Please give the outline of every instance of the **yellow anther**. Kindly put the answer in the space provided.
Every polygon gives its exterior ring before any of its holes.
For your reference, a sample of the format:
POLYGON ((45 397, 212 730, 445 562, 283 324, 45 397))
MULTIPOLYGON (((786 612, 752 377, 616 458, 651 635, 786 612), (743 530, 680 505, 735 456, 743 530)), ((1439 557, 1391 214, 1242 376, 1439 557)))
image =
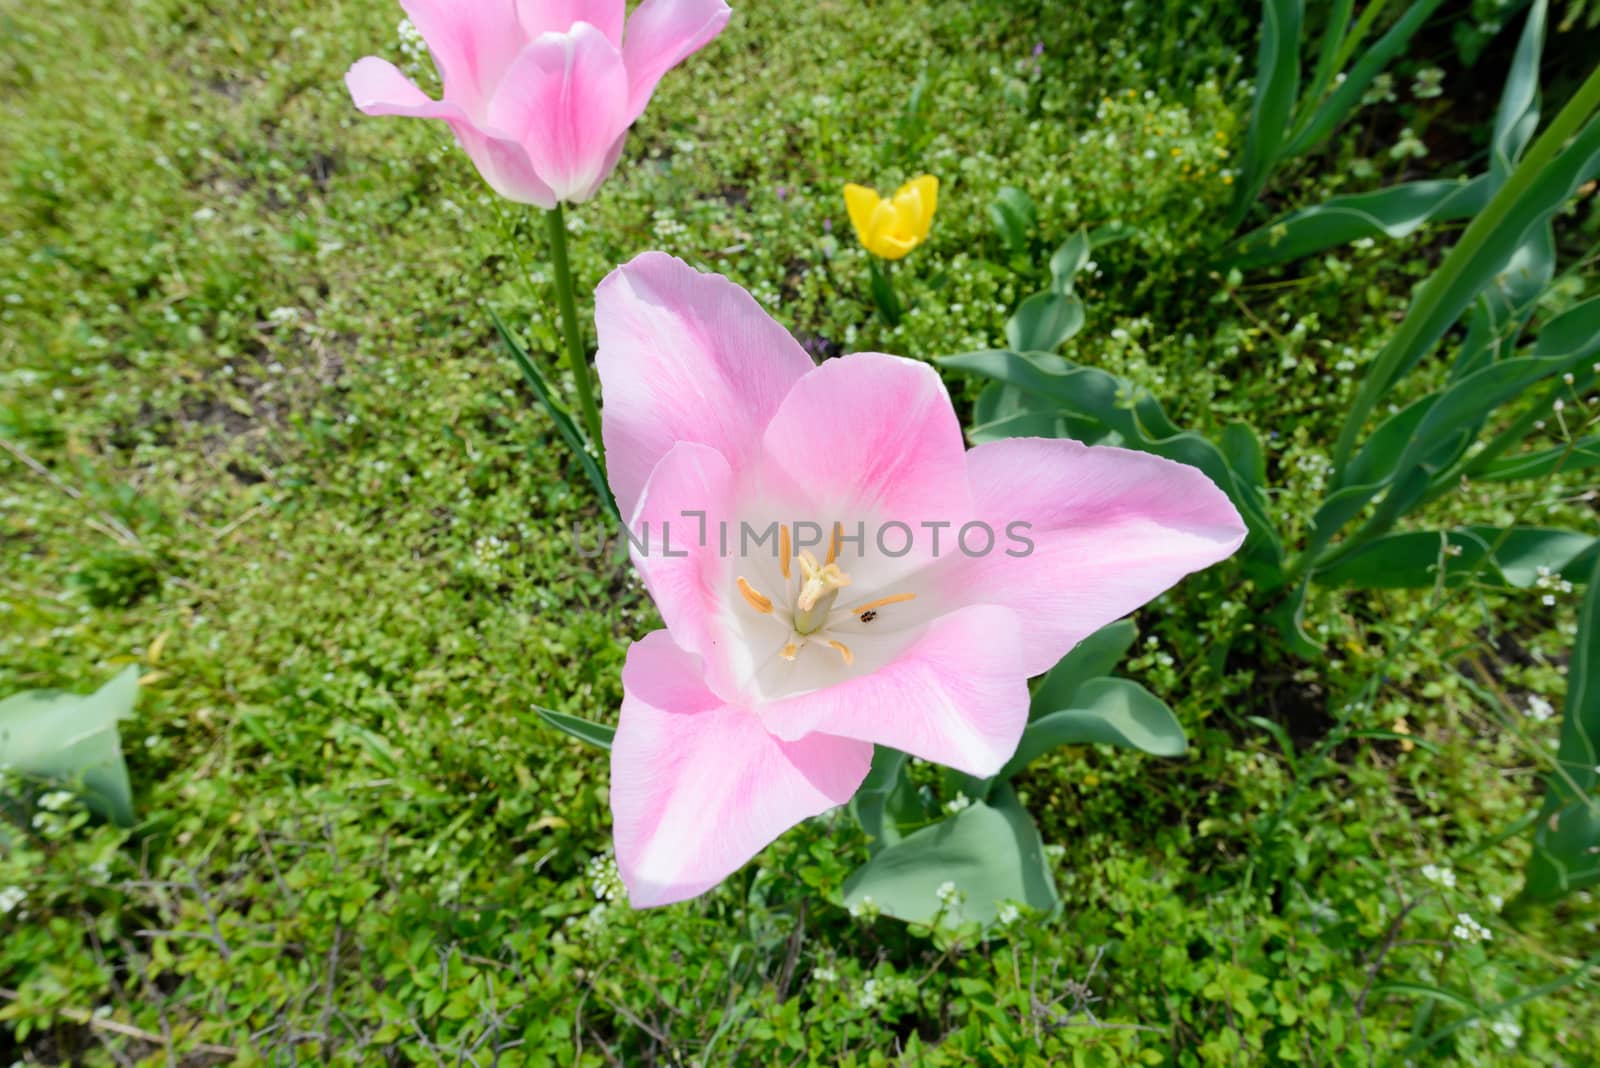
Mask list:
POLYGON ((791 570, 791 544, 789 526, 783 525, 780 529, 780 565, 783 578, 787 580, 790 576, 791 570))
POLYGON ((772 613, 773 608, 771 600, 758 592, 742 577, 738 577, 737 582, 740 593, 749 604, 757 611, 766 614, 772 613))
POLYGON ((780 656, 787 661, 795 661, 799 650, 795 642, 789 642, 783 646, 780 652, 780 656))
POLYGON ((852 651, 847 645, 835 640, 830 640, 827 644, 839 653, 845 665, 849 666, 853 665, 854 656, 852 651))
POLYGON ((902 593, 885 597, 851 608, 849 614, 858 616, 862 614, 888 605, 910 601, 917 596, 913 593, 902 593))
POLYGON ((842 523, 835 522, 830 540, 830 546, 825 560, 825 564, 832 564, 835 562, 842 539, 842 523))

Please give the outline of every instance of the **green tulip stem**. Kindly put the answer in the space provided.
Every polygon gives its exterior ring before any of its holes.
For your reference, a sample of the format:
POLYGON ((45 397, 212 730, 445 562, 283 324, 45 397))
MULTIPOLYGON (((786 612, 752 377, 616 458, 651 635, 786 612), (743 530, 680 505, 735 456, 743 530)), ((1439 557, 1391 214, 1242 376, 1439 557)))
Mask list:
POLYGON ((546 212, 552 261, 569 366, 574 379, 582 421, 589 438, 591 448, 603 468, 605 459, 600 416, 595 399, 591 373, 579 324, 568 252, 567 233, 562 206, 558 203, 556 207, 546 212))

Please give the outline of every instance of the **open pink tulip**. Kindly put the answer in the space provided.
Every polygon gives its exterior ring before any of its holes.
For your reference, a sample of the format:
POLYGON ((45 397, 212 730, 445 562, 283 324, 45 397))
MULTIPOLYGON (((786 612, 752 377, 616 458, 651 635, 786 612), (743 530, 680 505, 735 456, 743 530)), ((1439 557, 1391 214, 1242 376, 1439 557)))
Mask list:
POLYGON ((488 184, 505 198, 546 208, 589 200, 617 164, 629 126, 640 116, 663 74, 718 35, 731 14, 723 0, 643 0, 624 24, 625 0, 401 0, 433 56, 443 83, 442 101, 431 99, 390 62, 370 56, 357 61, 345 77, 356 106, 368 115, 398 115, 445 120, 488 184))
POLYGON ((980 776, 993 775, 1012 754, 1027 720, 1029 677, 1046 671, 1078 641, 1239 547, 1245 528, 1226 496, 1196 469, 1141 453, 1059 440, 1013 439, 966 450, 950 397, 931 366, 895 356, 858 353, 818 365, 742 288, 662 254, 648 252, 613 272, 597 289, 598 358, 611 483, 634 540, 633 558, 667 625, 631 646, 623 673, 624 700, 613 746, 611 795, 618 865, 634 906, 658 905, 694 896, 720 882, 793 824, 847 801, 865 778, 876 742, 980 776))

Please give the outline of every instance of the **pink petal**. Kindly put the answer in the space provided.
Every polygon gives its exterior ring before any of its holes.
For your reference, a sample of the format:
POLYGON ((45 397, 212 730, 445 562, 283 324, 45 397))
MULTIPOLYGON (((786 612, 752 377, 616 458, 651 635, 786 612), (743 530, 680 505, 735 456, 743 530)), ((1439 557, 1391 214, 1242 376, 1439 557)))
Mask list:
POLYGON ((1245 539, 1245 526, 1227 496, 1197 469, 1148 454, 1109 447, 1090 447, 1070 440, 1010 439, 979 446, 966 455, 978 515, 996 531, 996 549, 984 556, 954 561, 947 593, 957 601, 1006 605, 1022 620, 1022 664, 1028 676, 1043 673, 1084 637, 1153 599, 1184 576, 1229 557, 1245 539), (1035 544, 1031 553, 1007 536, 1007 526, 1015 521, 1032 525, 1021 533, 1035 544))
POLYGON ((720 33, 732 13, 724 0, 643 0, 628 20, 623 43, 623 53, 629 76, 629 121, 636 119, 643 111, 661 77, 671 68, 702 47, 720 33))
POLYGON ((487 103, 507 68, 530 39, 521 30, 513 0, 401 0, 402 6, 419 31, 439 69, 444 86, 443 98, 462 107, 475 120, 482 120, 487 103))
POLYGON ((466 120, 466 115, 459 106, 431 99, 393 64, 378 57, 368 56, 352 65, 345 77, 347 87, 357 108, 367 115, 378 116, 396 115, 451 120, 466 120))
POLYGON ((818 515, 801 517, 847 522, 870 520, 905 523, 915 528, 924 520, 966 518, 970 508, 962 433, 947 391, 932 366, 900 357, 862 353, 824 362, 795 385, 772 418, 762 440, 765 462, 808 491, 818 515))
POLYGON ((611 796, 617 862, 634 907, 662 905, 694 896, 718 884, 794 824, 847 801, 865 778, 873 753, 871 745, 818 734, 787 744, 769 735, 753 711, 723 704, 702 684, 696 658, 678 649, 665 631, 655 631, 630 647, 623 673, 624 699, 611 757, 611 796))
MULTIPOLYGON (((878 670, 820 690, 760 707, 761 720, 780 739, 799 739, 817 732, 881 744, 979 776, 993 775, 1013 754, 1027 720, 1029 693, 1018 650, 1022 637, 1018 619, 1010 610, 993 605, 973 605, 938 617, 899 657, 878 670)), ((867 640, 858 634, 851 642, 867 640)))
MULTIPOLYGON (((685 651, 711 659, 715 675, 723 660, 723 614, 736 588, 720 551, 720 530, 734 519, 733 472, 728 462, 715 448, 685 441, 672 448, 655 467, 629 523, 630 554, 675 643, 685 651)), ((732 695, 733 689, 713 684, 715 691, 732 695)))
POLYGON ((741 288, 719 275, 699 273, 674 257, 648 251, 612 273, 597 287, 595 313, 599 342, 596 364, 604 392, 603 429, 611 484, 624 515, 631 514, 655 463, 679 440, 708 444, 736 464, 754 450, 764 427, 792 386, 814 366, 802 348, 741 288))
POLYGON ((598 185, 614 158, 613 148, 632 120, 626 114, 627 76, 620 53, 601 31, 587 23, 578 23, 566 34, 547 33, 531 43, 514 59, 488 106, 488 124, 521 142, 540 178, 551 187, 559 200, 575 202, 598 185))
POLYGON ((459 143, 489 185, 500 194, 515 201, 553 209, 557 200, 549 187, 541 181, 520 145, 474 124, 460 107, 450 102, 431 100, 391 63, 375 57, 367 57, 354 64, 346 76, 346 84, 358 109, 373 116, 402 116, 438 119, 449 123, 459 143))
POLYGON ((625 11, 625 0, 516 0, 517 13, 523 30, 529 40, 548 32, 567 33, 578 21, 587 22, 600 30, 615 47, 621 48, 625 11))

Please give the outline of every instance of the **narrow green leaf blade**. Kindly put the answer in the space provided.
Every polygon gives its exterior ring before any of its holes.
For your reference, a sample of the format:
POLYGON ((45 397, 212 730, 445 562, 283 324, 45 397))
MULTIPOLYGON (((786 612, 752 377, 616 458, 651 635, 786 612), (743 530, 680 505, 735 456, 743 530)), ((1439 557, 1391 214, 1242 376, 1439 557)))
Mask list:
POLYGON ((1228 220, 1230 230, 1241 221, 1267 181, 1273 168, 1282 155, 1299 89, 1299 51, 1304 0, 1264 0, 1254 97, 1241 163, 1241 174, 1228 220))
POLYGON ((1246 234, 1234 243, 1227 265, 1247 269, 1294 260, 1362 238, 1403 239, 1429 223, 1471 218, 1486 204, 1491 191, 1486 178, 1471 181, 1429 180, 1406 183, 1374 192, 1334 197, 1320 204, 1297 210, 1246 234))
POLYGON ((1524 25, 1497 111, 1491 139, 1490 181, 1495 189, 1502 185, 1536 131, 1540 115, 1539 67, 1546 29, 1547 0, 1534 0, 1524 25))
POLYGON ((1498 460, 1481 471, 1476 477, 1482 481, 1512 481, 1544 478, 1559 468, 1562 472, 1571 473, 1600 466, 1600 435, 1594 435, 1576 442, 1569 446, 1559 446, 1498 460))
POLYGON ((1431 588, 1441 582, 1452 587, 1470 579, 1480 585, 1527 589, 1536 583, 1541 566, 1575 581, 1586 575, 1589 563, 1600 551, 1600 538, 1565 530, 1527 527, 1514 528, 1501 542, 1501 531, 1490 527, 1469 527, 1446 532, 1405 532, 1377 538, 1315 574, 1318 584, 1372 589, 1431 588))
POLYGON ((1547 776, 1547 793, 1527 870, 1523 899, 1544 902, 1556 900, 1575 890, 1600 884, 1600 799, 1595 794, 1600 781, 1600 562, 1596 562, 1589 579, 1567 675, 1567 690, 1557 760, 1565 774, 1547 776))
POLYGON ((558 433, 576 458, 606 510, 615 517, 621 516, 603 472, 586 445, 586 439, 571 416, 556 398, 536 364, 508 328, 495 310, 489 309, 490 317, 502 341, 527 382, 550 417, 558 433))
POLYGON ((1303 127, 1296 133, 1283 153, 1285 157, 1296 156, 1312 150, 1331 134, 1356 108, 1372 83, 1404 49, 1411 38, 1444 0, 1417 0, 1351 69, 1303 127))
POLYGON ((611 749, 616 728, 534 705, 534 710, 541 720, 553 728, 578 740, 608 751, 611 749))

